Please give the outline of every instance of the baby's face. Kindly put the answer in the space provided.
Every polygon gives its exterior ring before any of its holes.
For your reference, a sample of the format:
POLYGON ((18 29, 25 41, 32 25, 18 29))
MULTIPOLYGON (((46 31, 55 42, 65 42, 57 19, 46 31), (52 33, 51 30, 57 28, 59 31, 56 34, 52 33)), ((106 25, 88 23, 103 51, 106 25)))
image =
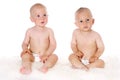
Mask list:
POLYGON ((81 31, 87 31, 91 30, 91 28, 94 22, 94 20, 90 14, 85 12, 82 12, 76 15, 75 23, 77 27, 78 26, 79 27, 81 31))
POLYGON ((42 26, 43 27, 47 24, 48 20, 48 16, 46 10, 43 8, 39 8, 35 9, 33 14, 32 17, 31 17, 33 22, 38 26, 42 26))

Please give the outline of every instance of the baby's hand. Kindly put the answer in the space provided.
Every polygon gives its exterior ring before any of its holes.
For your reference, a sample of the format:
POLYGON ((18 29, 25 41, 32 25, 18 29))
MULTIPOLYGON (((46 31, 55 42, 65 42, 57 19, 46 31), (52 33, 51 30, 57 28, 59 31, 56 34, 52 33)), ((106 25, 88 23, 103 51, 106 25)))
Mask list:
POLYGON ((23 50, 24 53, 31 53, 29 49, 24 49, 26 50, 23 50))
POLYGON ((31 53, 29 49, 25 49, 21 52, 21 56, 20 54, 21 58, 23 54, 24 55, 26 53, 32 54, 31 53))
POLYGON ((83 54, 84 53, 78 52, 74 54, 80 58, 84 57, 83 56, 83 54))
POLYGON ((41 58, 41 62, 45 63, 47 61, 48 57, 49 56, 43 55, 41 58))
POLYGON ((95 62, 98 58, 94 56, 90 58, 89 61, 91 63, 95 62))

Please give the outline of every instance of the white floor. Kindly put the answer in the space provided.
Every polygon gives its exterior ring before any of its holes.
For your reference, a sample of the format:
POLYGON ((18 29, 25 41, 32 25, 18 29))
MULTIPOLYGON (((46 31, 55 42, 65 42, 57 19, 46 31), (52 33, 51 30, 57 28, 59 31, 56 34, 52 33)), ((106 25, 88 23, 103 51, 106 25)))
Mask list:
POLYGON ((0 58, 0 80, 120 80, 120 75, 119 77, 120 71, 120 60, 118 58, 114 57, 108 57, 104 59, 106 63, 106 65, 104 69, 91 69, 91 70, 87 72, 77 69, 72 69, 70 63, 66 61, 62 60, 57 62, 57 63, 54 68, 51 69, 45 74, 42 73, 37 70, 41 64, 42 63, 37 62, 33 63, 33 70, 31 74, 29 75, 23 75, 19 73, 19 69, 21 64, 21 61, 19 57, 15 57, 7 58, 3 57, 5 58, 0 58))

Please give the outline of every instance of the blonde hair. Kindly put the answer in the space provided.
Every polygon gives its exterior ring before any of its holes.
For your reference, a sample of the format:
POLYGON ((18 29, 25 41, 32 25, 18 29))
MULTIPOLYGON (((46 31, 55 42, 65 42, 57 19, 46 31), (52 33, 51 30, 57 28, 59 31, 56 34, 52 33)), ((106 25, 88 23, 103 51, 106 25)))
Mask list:
POLYGON ((30 15, 33 16, 35 10, 41 8, 45 9, 46 11, 46 8, 43 4, 39 3, 37 3, 33 5, 30 9, 30 15))
POLYGON ((77 15, 83 12, 85 12, 89 13, 89 14, 92 18, 92 14, 89 8, 84 7, 80 7, 75 13, 76 18, 77 16, 77 15))

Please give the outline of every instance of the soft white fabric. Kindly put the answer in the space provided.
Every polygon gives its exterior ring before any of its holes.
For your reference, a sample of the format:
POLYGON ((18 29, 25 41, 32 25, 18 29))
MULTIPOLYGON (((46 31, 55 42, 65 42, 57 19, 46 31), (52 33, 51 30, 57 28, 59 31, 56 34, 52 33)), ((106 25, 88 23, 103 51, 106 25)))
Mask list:
POLYGON ((35 59, 35 61, 41 61, 41 60, 38 54, 37 53, 33 53, 33 55, 35 59))
POLYGON ((30 75, 23 75, 19 73, 19 71, 21 64, 21 59, 19 57, 15 57, 7 58, 3 57, 5 58, 0 58, 0 80, 119 80, 120 78, 119 73, 120 75, 120 62, 118 58, 114 57, 113 58, 109 57, 108 57, 104 59, 106 64, 105 68, 103 69, 92 69, 89 71, 88 72, 77 69, 73 69, 71 66, 71 65, 68 61, 62 60, 61 61, 59 60, 56 65, 45 74, 39 71, 38 72, 38 68, 43 64, 38 62, 33 63, 32 72, 30 75))
POLYGON ((84 65, 85 65, 89 64, 89 60, 85 59, 83 59, 81 60, 84 65))

